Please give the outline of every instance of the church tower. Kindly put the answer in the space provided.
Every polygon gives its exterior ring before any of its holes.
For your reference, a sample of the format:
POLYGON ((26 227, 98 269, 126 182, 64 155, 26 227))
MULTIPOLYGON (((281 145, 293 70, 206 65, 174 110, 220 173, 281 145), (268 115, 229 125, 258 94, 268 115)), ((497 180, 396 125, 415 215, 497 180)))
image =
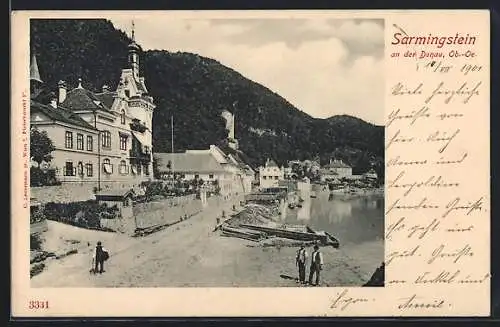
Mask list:
POLYGON ((140 46, 135 42, 135 26, 133 21, 132 23, 132 34, 131 32, 132 42, 129 44, 128 49, 128 62, 129 66, 132 70, 134 79, 139 82, 139 55, 142 50, 140 46))

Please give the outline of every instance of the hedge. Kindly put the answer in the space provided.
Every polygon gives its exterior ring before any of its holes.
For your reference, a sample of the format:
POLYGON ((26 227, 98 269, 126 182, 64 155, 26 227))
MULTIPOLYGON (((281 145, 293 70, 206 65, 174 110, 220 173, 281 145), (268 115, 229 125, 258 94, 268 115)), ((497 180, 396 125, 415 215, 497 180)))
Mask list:
POLYGON ((95 200, 66 203, 58 203, 50 202, 45 205, 44 210, 44 214, 48 219, 80 227, 110 231, 109 229, 101 228, 100 223, 100 218, 116 218, 118 214, 118 210, 117 206, 108 207, 106 204, 100 204, 95 200))
POLYGON ((50 169, 45 171, 41 169, 38 167, 31 167, 30 170, 30 186, 48 186, 61 185, 61 182, 57 180, 56 175, 55 169, 50 169))

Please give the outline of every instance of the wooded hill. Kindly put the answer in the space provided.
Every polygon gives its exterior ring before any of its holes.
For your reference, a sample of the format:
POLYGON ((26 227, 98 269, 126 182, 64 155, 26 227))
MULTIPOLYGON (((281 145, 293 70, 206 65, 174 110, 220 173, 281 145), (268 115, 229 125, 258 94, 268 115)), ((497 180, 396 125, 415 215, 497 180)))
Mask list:
MULTIPOLYGON (((316 119, 299 110, 282 97, 263 86, 246 78, 239 73, 221 64, 215 60, 190 53, 154 50, 144 52, 141 57, 141 69, 148 88, 157 106, 153 119, 153 152, 169 152, 171 141, 170 117, 174 115, 175 152, 190 148, 205 148, 212 144, 220 144, 227 134, 224 122, 220 115, 223 109, 232 111, 236 118, 235 130, 240 146, 253 167, 263 164, 267 158, 274 158, 280 165, 290 160, 319 159, 323 165, 332 157, 342 159, 354 167, 354 172, 364 172, 374 165, 379 173, 384 173, 384 127, 376 126, 354 117, 344 115, 323 119, 316 119)), ((40 72, 46 89, 55 91, 59 80, 66 80, 71 87, 76 87, 78 78, 82 78, 84 87, 98 92, 104 84, 114 88, 119 80, 121 69, 126 66, 127 46, 130 41, 126 34, 116 28, 107 20, 52 20, 31 20, 31 50, 36 52, 40 72)))

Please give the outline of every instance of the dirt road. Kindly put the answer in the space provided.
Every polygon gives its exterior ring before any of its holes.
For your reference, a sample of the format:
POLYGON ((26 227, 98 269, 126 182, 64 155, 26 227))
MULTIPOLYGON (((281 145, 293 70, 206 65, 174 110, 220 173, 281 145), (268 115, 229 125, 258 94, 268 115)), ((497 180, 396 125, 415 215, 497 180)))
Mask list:
MULTIPOLYGON (((224 210, 229 213, 233 203, 239 203, 239 198, 225 203, 214 201, 200 214, 147 237, 132 239, 119 234, 90 231, 76 232, 71 237, 81 239, 82 248, 79 253, 60 260, 53 260, 42 274, 32 277, 32 287, 221 287, 238 286, 242 287, 287 286, 297 286, 294 280, 297 273, 295 265, 295 248, 266 248, 256 247, 254 242, 233 238, 222 237, 217 233, 212 232, 216 222, 216 218, 224 210), (101 239, 104 246, 110 250, 111 258, 106 262, 105 271, 102 275, 93 275, 89 274, 91 253, 97 239, 101 239)), ((323 274, 324 285, 360 285, 367 281, 383 259, 378 257, 383 253, 383 242, 375 242, 371 244, 336 250, 332 248, 323 248, 325 263, 323 274)))

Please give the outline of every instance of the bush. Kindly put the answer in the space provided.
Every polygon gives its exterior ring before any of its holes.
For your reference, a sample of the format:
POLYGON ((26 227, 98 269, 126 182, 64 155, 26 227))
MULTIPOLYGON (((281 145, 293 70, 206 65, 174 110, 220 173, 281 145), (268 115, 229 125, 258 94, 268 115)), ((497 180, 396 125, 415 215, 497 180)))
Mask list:
POLYGON ((42 241, 39 234, 31 234, 30 237, 30 250, 41 250, 42 241))
POLYGON ((56 203, 50 202, 45 205, 44 213, 47 219, 61 222, 80 227, 95 229, 101 229, 100 222, 101 217, 111 219, 116 218, 118 214, 118 210, 117 206, 109 207, 104 204, 99 204, 95 199, 86 201, 67 203, 56 203))
POLYGON ((50 169, 45 171, 41 169, 38 167, 31 167, 30 170, 30 186, 48 186, 61 185, 61 182, 57 180, 56 175, 55 169, 50 169))
POLYGON ((43 209, 40 208, 40 209, 31 210, 30 215, 30 224, 32 224, 40 222, 46 219, 43 209))

